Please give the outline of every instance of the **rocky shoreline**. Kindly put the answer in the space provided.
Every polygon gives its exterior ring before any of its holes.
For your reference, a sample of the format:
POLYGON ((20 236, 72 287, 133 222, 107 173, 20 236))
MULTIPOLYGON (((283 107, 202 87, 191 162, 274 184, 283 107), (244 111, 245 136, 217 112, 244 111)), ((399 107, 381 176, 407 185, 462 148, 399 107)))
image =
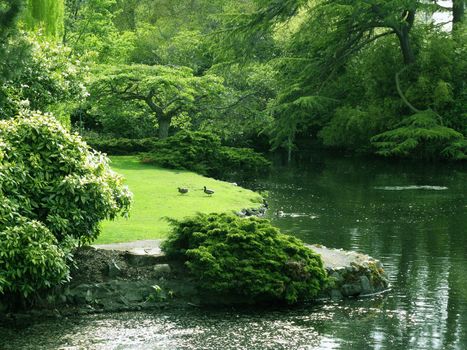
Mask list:
MULTIPOLYGON (((159 240, 115 244, 80 248, 74 254, 75 266, 71 271, 72 278, 70 282, 49 292, 38 299, 37 309, 27 314, 56 315, 87 314, 101 312, 111 312, 174 307, 196 307, 209 304, 209 300, 201 300, 189 278, 183 265, 168 260, 161 250, 159 240)), ((351 297, 362 297, 386 291, 390 287, 381 262, 367 255, 354 252, 328 248, 319 245, 307 246, 321 255, 328 274, 333 280, 329 287, 321 293, 320 299, 339 299, 351 297)), ((19 315, 6 315, 5 317, 17 317, 19 315)))

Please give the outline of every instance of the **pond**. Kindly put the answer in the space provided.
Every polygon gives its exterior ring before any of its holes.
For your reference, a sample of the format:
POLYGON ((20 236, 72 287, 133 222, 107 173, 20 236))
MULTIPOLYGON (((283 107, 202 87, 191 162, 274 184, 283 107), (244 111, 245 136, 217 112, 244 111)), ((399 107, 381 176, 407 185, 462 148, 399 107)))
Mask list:
POLYGON ((291 165, 278 165, 268 178, 255 181, 251 186, 268 190, 270 209, 267 214, 283 231, 294 234, 306 242, 364 252, 382 260, 390 278, 392 289, 389 293, 371 298, 322 303, 291 308, 206 310, 196 309, 81 316, 58 320, 39 320, 31 324, 0 329, 0 348, 13 349, 284 349, 467 349, 467 166, 443 164, 421 166, 417 164, 390 164, 373 160, 309 156, 305 161, 291 165))

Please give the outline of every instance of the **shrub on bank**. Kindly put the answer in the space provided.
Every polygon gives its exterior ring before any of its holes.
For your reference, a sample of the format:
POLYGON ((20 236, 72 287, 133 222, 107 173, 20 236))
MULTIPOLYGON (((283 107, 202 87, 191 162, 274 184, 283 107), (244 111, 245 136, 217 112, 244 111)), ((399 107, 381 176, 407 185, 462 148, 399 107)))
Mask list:
POLYGON ((29 112, 14 119, 0 121, 0 268, 0 294, 7 292, 17 292, 25 296, 38 289, 52 285, 63 279, 68 271, 65 261, 64 248, 71 239, 89 243, 99 235, 99 222, 104 219, 112 219, 119 215, 127 215, 131 200, 131 194, 123 184, 123 179, 109 168, 108 161, 103 155, 92 150, 77 135, 68 133, 53 117, 34 112, 29 112))
POLYGON ((85 138, 86 141, 89 146, 98 151, 111 155, 125 155, 134 154, 151 151, 156 145, 157 138, 130 139, 124 138, 85 138))
POLYGON ((212 133, 200 132, 181 131, 175 135, 166 139, 157 141, 153 151, 143 155, 143 162, 152 163, 169 168, 190 170, 205 175, 217 177, 233 173, 242 172, 251 174, 255 174, 268 171, 272 164, 260 154, 248 148, 238 148, 222 146, 220 139, 212 133))
POLYGON ((14 226, 8 226, 0 232, 0 295, 5 292, 16 293, 26 297, 38 289, 47 288, 59 283, 67 278, 69 272, 64 251, 59 246, 57 240, 51 232, 42 224, 37 221, 30 221, 23 219, 14 226))
POLYGON ((183 261, 194 279, 200 292, 204 295, 218 302, 237 302, 251 304, 256 303, 285 302, 290 304, 315 298, 326 283, 327 277, 320 256, 304 246, 299 239, 280 233, 279 229, 272 226, 268 220, 256 218, 243 219, 231 214, 199 214, 198 216, 180 221, 173 221, 173 230, 162 247, 169 258, 183 261))
POLYGON ((406 117, 396 128, 374 136, 371 140, 376 149, 376 153, 383 156, 394 157, 404 157, 418 159, 438 159, 440 158, 458 160, 463 160, 467 159, 467 140, 463 134, 451 128, 442 125, 441 117, 431 110, 427 110, 416 113, 409 117, 406 117))

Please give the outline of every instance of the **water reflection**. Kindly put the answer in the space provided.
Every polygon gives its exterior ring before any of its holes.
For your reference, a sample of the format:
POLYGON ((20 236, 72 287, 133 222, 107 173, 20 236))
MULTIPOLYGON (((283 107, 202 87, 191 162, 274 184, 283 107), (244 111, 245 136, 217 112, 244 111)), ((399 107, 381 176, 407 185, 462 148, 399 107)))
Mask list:
POLYGON ((362 251, 381 258, 391 276, 394 293, 385 300, 385 309, 397 311, 399 316, 381 324, 372 325, 372 332, 379 340, 379 344, 386 348, 399 344, 399 348, 422 348, 426 349, 467 348, 467 273, 461 264, 467 264, 467 219, 466 194, 467 172, 464 167, 444 166, 439 169, 432 166, 421 168, 406 164, 394 165, 360 162, 354 160, 326 158, 315 162, 315 166, 283 168, 259 185, 269 188, 268 182, 272 182, 270 205, 273 209, 277 206, 292 212, 322 212, 316 220, 296 220, 270 215, 271 219, 285 231, 295 234, 307 242, 318 242, 325 245, 362 251), (287 184, 286 188, 279 184, 287 184))
POLYGON ((277 168, 271 176, 250 185, 269 190, 269 209, 268 215, 278 226, 310 243, 320 243, 327 246, 363 251, 381 259, 389 274, 393 288, 391 293, 373 298, 284 309, 254 310, 202 310, 196 309, 150 313, 130 313, 78 317, 60 321, 46 320, 29 325, 0 328, 0 338, 5 349, 165 349, 410 349, 467 349, 467 208, 466 195, 467 171, 465 167, 445 165, 441 167, 429 166, 422 168, 407 164, 391 165, 384 163, 313 157, 312 163, 277 168), (387 188, 405 188, 402 190, 387 190, 387 188))

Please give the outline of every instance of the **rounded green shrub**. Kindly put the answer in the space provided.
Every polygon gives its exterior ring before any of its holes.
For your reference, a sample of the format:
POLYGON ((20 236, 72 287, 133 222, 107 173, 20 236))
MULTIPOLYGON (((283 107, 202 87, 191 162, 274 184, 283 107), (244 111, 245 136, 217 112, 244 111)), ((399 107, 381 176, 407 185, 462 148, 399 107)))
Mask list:
POLYGON ((42 224, 36 221, 30 221, 22 219, 13 226, 8 226, 0 232, 0 295, 6 292, 13 293, 18 293, 25 297, 40 289, 50 287, 66 279, 69 271, 66 261, 66 256, 63 250, 59 246, 57 241, 53 234, 42 224))
POLYGON ((175 135, 162 140, 155 142, 154 151, 144 154, 143 161, 148 163, 152 163, 169 168, 191 170, 201 174, 217 177, 224 177, 228 174, 243 172, 250 174, 254 174, 268 171, 272 164, 260 154, 251 149, 245 148, 238 148, 223 146, 220 139, 214 134, 207 132, 194 132, 182 130, 175 135))
MULTIPOLYGON (((38 290, 52 286, 67 279, 68 274, 67 257, 73 241, 90 242, 99 234, 99 222, 104 219, 112 219, 119 215, 127 215, 131 201, 131 195, 120 176, 110 170, 107 158, 101 154, 90 149, 77 135, 69 133, 53 117, 34 112, 29 112, 14 119, 0 121, 0 294, 27 297, 38 290)), ((8 298, 7 302, 14 302, 13 298, 8 298)))
POLYGON ((320 256, 305 246, 299 239, 283 234, 266 219, 252 218, 245 219, 229 214, 199 214, 198 216, 180 221, 172 221, 173 231, 163 245, 163 249, 169 258, 184 261, 200 292, 217 302, 237 302, 249 304, 258 303, 285 302, 290 304, 315 298, 327 281, 327 276, 320 256))
POLYGON ((112 219, 119 215, 127 215, 132 195, 123 184, 123 179, 110 169, 107 158, 101 154, 90 149, 77 134, 71 134, 50 116, 34 112, 10 120, 0 121, 0 150, 3 150, 0 163, 1 190, 4 196, 18 204, 18 211, 20 215, 43 223, 59 241, 68 236, 72 236, 83 241, 90 241, 97 237, 99 230, 99 222, 104 219, 112 219))
POLYGON ((98 151, 103 152, 110 155, 124 155, 135 154, 143 152, 148 152, 152 150, 157 142, 157 138, 130 139, 124 138, 107 138, 103 137, 97 138, 87 138, 86 136, 85 140, 89 146, 98 151))

